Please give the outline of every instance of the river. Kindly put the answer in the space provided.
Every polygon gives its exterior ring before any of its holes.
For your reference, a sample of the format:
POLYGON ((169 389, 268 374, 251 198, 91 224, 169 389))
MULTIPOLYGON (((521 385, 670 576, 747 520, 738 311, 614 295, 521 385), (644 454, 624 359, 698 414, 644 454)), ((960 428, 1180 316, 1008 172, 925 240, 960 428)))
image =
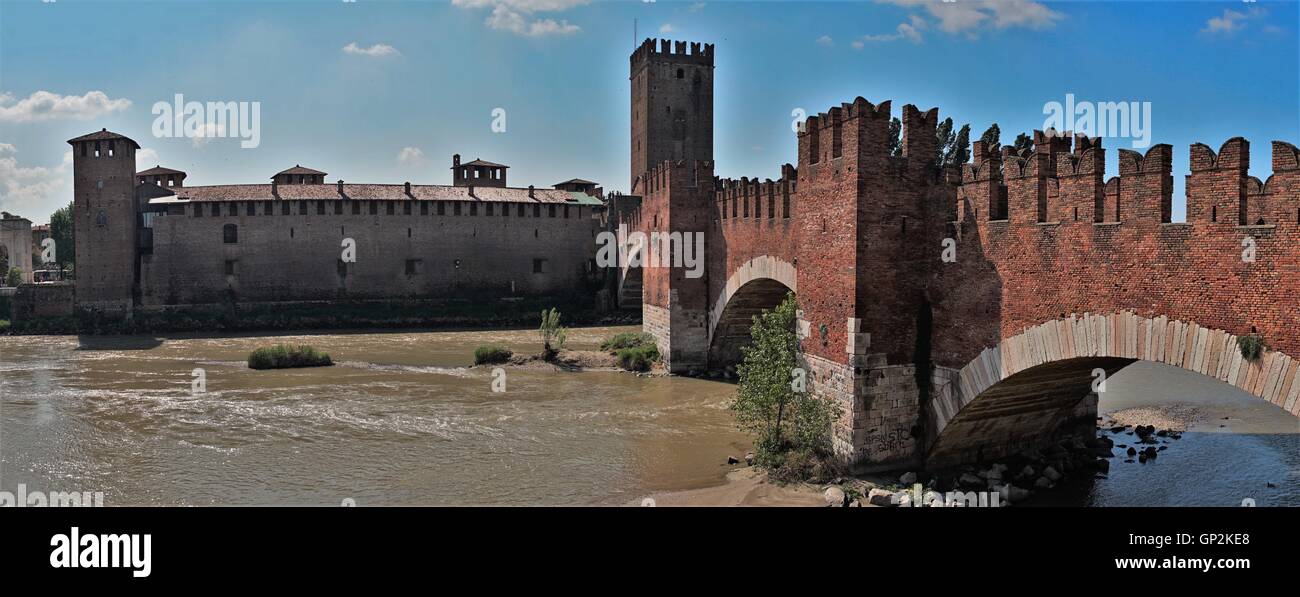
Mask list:
MULTIPOLYGON (((504 392, 493 392, 491 370, 469 367, 475 345, 498 342, 520 352, 539 352, 540 344, 534 330, 494 330, 168 338, 44 336, 0 337, 0 491, 101 491, 106 505, 342 505, 478 505, 627 504, 653 492, 699 488, 724 483, 727 455, 743 456, 749 445, 726 409, 734 385, 679 377, 642 377, 622 372, 508 370, 504 392), (279 343, 307 343, 332 354, 336 367, 255 372, 244 365, 247 354, 257 346, 279 343), (206 387, 194 392, 195 369, 201 369, 206 387)), ((1300 431, 1296 419, 1259 400, 1170 368, 1140 362, 1112 377, 1101 403, 1102 411, 1174 401, 1199 403, 1210 418, 1149 464, 1126 464, 1116 458, 1110 477, 1067 489, 1039 503, 1073 505, 1234 505, 1251 496, 1261 505, 1300 505, 1300 431)), ((569 347, 594 349, 603 338, 635 327, 570 329, 569 347)))

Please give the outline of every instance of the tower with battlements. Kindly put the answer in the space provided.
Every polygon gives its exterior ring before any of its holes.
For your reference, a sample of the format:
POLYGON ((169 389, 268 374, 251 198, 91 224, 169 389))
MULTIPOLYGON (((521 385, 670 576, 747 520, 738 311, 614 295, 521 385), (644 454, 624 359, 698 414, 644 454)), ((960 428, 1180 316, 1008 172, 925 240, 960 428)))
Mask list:
POLYGON ((636 184, 645 173, 665 161, 713 161, 713 44, 647 39, 630 57, 631 104, 631 174, 633 194, 643 192, 636 184))

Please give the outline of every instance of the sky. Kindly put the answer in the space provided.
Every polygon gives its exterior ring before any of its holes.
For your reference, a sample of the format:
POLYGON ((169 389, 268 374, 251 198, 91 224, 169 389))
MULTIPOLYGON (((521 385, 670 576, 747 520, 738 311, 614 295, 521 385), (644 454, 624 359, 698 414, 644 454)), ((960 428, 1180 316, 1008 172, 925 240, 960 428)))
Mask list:
MULTIPOLYGON (((716 43, 714 140, 718 176, 777 178, 781 164, 798 160, 792 113, 814 114, 861 96, 875 103, 892 99, 895 117, 908 102, 971 126, 974 138, 996 121, 1007 143, 1018 133, 1044 128, 1051 102, 1150 102, 1150 142, 1174 145, 1174 220, 1183 221, 1188 145, 1200 141, 1215 148, 1239 135, 1253 142, 1252 174, 1266 180, 1270 172, 1270 140, 1300 143, 1300 19, 1296 2, 1156 2, 1003 0, 815 2, 456 0, 450 2, 301 0, 293 2, 0 0, 0 208, 41 223, 72 198, 71 156, 65 140, 106 127, 140 143, 138 170, 159 164, 188 172, 187 185, 267 182, 273 173, 297 164, 325 171, 331 181, 449 184, 451 154, 508 164, 511 186, 546 186, 574 177, 597 181, 608 190, 629 191, 629 56, 638 38, 653 37, 716 43), (190 138, 155 134, 155 103, 173 104, 177 93, 187 101, 257 102, 260 127, 256 147, 244 148, 232 128, 190 138)), ((1118 174, 1116 148, 1132 148, 1133 138, 1107 138, 1107 176, 1118 174)))

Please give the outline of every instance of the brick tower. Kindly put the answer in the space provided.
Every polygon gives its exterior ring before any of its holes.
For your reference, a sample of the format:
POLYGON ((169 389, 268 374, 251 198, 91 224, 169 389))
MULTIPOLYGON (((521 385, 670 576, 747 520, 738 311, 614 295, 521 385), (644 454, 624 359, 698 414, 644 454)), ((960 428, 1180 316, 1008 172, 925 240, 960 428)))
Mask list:
POLYGON ((713 45, 696 42, 687 43, 664 40, 647 39, 630 57, 631 104, 631 174, 633 194, 642 193, 636 186, 637 178, 666 160, 693 162, 713 160, 713 45))
POLYGON ((73 154, 74 194, 74 232, 76 240, 76 304, 79 311, 92 311, 129 317, 133 306, 133 294, 136 278, 136 250, 137 218, 134 197, 135 152, 140 146, 130 138, 102 129, 96 132, 69 140, 73 154))

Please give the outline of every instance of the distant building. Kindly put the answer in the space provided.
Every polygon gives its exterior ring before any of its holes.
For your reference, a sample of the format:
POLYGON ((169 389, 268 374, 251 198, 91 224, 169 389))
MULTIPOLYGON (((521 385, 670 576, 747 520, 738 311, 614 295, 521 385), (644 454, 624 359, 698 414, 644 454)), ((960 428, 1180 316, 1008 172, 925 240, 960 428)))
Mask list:
POLYGON ((105 130, 72 140, 78 275, 76 297, 78 309, 114 313, 176 305, 342 300, 472 298, 479 299, 563 295, 590 290, 585 281, 601 278, 595 264, 596 234, 602 228, 604 205, 593 182, 553 189, 508 187, 504 165, 478 159, 464 163, 452 156, 453 185, 325 182, 326 172, 298 165, 273 174, 269 184, 185 185, 186 172, 159 166, 134 173, 135 141, 105 130))

